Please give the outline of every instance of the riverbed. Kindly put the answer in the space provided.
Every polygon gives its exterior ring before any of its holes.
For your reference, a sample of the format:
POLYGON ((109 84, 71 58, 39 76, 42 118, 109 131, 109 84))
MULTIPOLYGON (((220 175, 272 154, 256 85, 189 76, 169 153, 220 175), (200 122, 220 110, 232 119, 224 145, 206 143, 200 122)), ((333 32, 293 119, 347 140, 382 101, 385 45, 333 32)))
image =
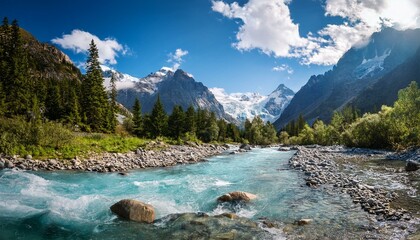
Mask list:
POLYGON ((0 239, 147 239, 152 238, 163 239, 173 235, 176 230, 169 229, 164 220, 151 225, 123 221, 112 214, 108 207, 120 200, 128 198, 143 201, 154 206, 157 218, 162 218, 175 213, 201 212, 210 216, 233 212, 238 216, 250 219, 258 224, 266 239, 302 238, 307 239, 352 239, 364 237, 377 224, 368 213, 361 210, 359 205, 354 203, 349 196, 338 191, 325 191, 321 188, 306 187, 302 172, 288 168, 289 159, 294 155, 295 151, 281 152, 274 148, 257 149, 244 153, 232 154, 226 153, 208 158, 207 161, 191 165, 178 165, 173 167, 135 170, 131 171, 125 176, 113 173, 77 172, 70 171, 40 172, 13 170, 0 170, 0 239), (229 192, 238 190, 257 194, 257 199, 247 204, 234 205, 216 202, 217 197, 229 192), (298 226, 295 222, 303 218, 314 219, 310 225, 298 226), (273 222, 269 229, 263 222, 273 222))

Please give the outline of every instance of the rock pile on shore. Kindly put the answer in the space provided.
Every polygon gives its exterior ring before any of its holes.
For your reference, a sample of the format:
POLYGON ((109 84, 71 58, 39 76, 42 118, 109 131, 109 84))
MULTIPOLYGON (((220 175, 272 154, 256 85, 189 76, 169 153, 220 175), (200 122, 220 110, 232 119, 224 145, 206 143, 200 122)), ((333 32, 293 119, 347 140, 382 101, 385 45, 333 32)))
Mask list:
POLYGON ((111 153, 95 154, 86 159, 75 158, 70 160, 60 160, 56 159, 40 160, 35 160, 28 156, 24 158, 16 157, 4 157, 0 158, 0 168, 16 168, 24 170, 47 170, 51 171, 56 170, 70 170, 85 171, 108 172, 125 172, 132 169, 173 166, 179 164, 187 164, 199 162, 204 160, 204 158, 219 154, 228 149, 228 146, 215 145, 211 144, 190 144, 181 146, 175 145, 168 145, 160 146, 160 150, 145 150, 140 148, 132 152, 124 153, 111 153))
POLYGON ((291 167, 303 171, 306 176, 306 185, 312 187, 317 187, 324 184, 328 184, 341 189, 341 191, 349 194, 355 203, 359 203, 364 210, 371 214, 376 214, 378 220, 401 220, 399 219, 409 220, 411 217, 409 213, 403 209, 391 209, 390 202, 396 198, 398 194, 365 184, 354 176, 350 176, 339 171, 339 166, 334 159, 338 159, 342 160, 358 158, 362 161, 371 158, 385 159, 389 152, 383 151, 377 151, 362 149, 352 149, 339 146, 327 147, 321 147, 317 146, 308 148, 299 146, 295 155, 290 159, 289 163, 291 167))

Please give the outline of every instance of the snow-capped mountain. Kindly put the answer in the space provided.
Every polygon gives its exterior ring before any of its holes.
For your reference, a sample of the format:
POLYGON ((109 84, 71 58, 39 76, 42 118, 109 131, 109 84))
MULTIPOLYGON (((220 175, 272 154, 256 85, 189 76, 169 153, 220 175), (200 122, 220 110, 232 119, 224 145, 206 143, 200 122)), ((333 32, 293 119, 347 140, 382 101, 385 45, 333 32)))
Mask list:
POLYGON ((164 67, 159 70, 158 72, 152 73, 147 76, 143 78, 139 78, 131 76, 132 75, 122 73, 112 69, 102 66, 103 74, 105 80, 104 85, 109 88, 111 76, 114 72, 116 79, 116 86, 118 90, 128 89, 135 88, 140 92, 146 92, 152 94, 157 91, 157 85, 166 78, 168 74, 170 75, 175 72, 170 68, 164 67))
POLYGON ((167 112, 170 113, 174 105, 180 105, 185 109, 191 105, 197 108, 207 109, 216 113, 217 116, 238 124, 242 123, 247 119, 252 120, 255 116, 259 116, 265 121, 275 121, 280 115, 294 96, 294 92, 282 84, 274 91, 266 97, 257 93, 239 93, 227 94, 222 88, 215 88, 209 89, 200 82, 196 82, 192 75, 181 70, 174 71, 170 68, 164 67, 157 71, 142 78, 134 77, 103 66, 104 85, 109 88, 112 72, 116 78, 116 85, 118 92, 118 101, 124 105, 128 110, 132 107, 135 98, 140 99, 142 106, 143 112, 150 112, 156 99, 159 94, 167 112))
POLYGON ((210 90, 215 96, 218 101, 223 105, 225 112, 233 117, 237 120, 243 123, 247 119, 252 120, 254 117, 259 116, 265 121, 273 122, 278 118, 294 96, 294 92, 282 84, 277 89, 267 96, 261 95, 258 93, 236 93, 228 94, 221 88, 211 88, 210 90))
POLYGON ((171 113, 174 106, 179 105, 186 110, 190 106, 197 108, 206 109, 215 113, 220 118, 226 119, 227 121, 237 123, 230 115, 226 114, 222 105, 216 99, 209 89, 200 82, 195 81, 192 75, 179 69, 175 71, 170 68, 164 67, 156 72, 150 74, 143 78, 138 78, 110 69, 104 69, 103 74, 105 79, 104 84, 108 87, 113 72, 117 78, 116 85, 118 92, 118 101, 130 110, 136 98, 140 100, 143 112, 147 113, 151 111, 158 95, 159 95, 167 113, 171 113))

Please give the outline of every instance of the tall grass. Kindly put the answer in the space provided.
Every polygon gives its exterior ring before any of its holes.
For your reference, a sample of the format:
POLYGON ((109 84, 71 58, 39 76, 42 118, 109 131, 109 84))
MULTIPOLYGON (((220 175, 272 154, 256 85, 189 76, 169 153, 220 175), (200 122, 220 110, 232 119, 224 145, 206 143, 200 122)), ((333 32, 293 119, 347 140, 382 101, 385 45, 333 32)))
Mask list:
POLYGON ((54 122, 37 123, 29 122, 22 118, 0 118, 0 153, 11 155, 17 155, 24 156, 29 154, 37 158, 73 158, 76 156, 86 156, 93 153, 108 152, 126 152, 147 144, 148 140, 138 138, 125 135, 107 134, 100 134, 74 133, 62 124, 54 122))

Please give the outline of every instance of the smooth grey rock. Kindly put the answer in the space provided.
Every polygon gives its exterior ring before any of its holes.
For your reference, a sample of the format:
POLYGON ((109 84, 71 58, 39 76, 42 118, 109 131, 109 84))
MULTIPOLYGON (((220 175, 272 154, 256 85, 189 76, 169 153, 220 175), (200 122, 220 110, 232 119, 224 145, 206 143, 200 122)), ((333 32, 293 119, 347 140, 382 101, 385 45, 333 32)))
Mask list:
POLYGON ((14 163, 8 160, 6 160, 4 165, 6 169, 7 168, 12 168, 16 165, 12 164, 14 163))
POLYGON ((139 201, 137 200, 129 199, 125 199, 116 203, 110 207, 111 211, 121 217, 128 220, 139 222, 152 223, 155 219, 155 212, 153 206, 139 201))
POLYGON ((246 144, 241 144, 239 148, 240 149, 248 151, 252 150, 251 149, 250 145, 246 144))
POLYGON ((420 163, 414 161, 408 160, 410 161, 407 161, 405 168, 406 171, 417 171, 420 167, 420 163))
POLYGON ((227 194, 225 194, 221 196, 217 199, 220 202, 225 202, 238 201, 242 201, 249 202, 249 201, 257 198, 257 196, 253 194, 245 192, 239 191, 234 191, 236 192, 231 192, 227 194))

